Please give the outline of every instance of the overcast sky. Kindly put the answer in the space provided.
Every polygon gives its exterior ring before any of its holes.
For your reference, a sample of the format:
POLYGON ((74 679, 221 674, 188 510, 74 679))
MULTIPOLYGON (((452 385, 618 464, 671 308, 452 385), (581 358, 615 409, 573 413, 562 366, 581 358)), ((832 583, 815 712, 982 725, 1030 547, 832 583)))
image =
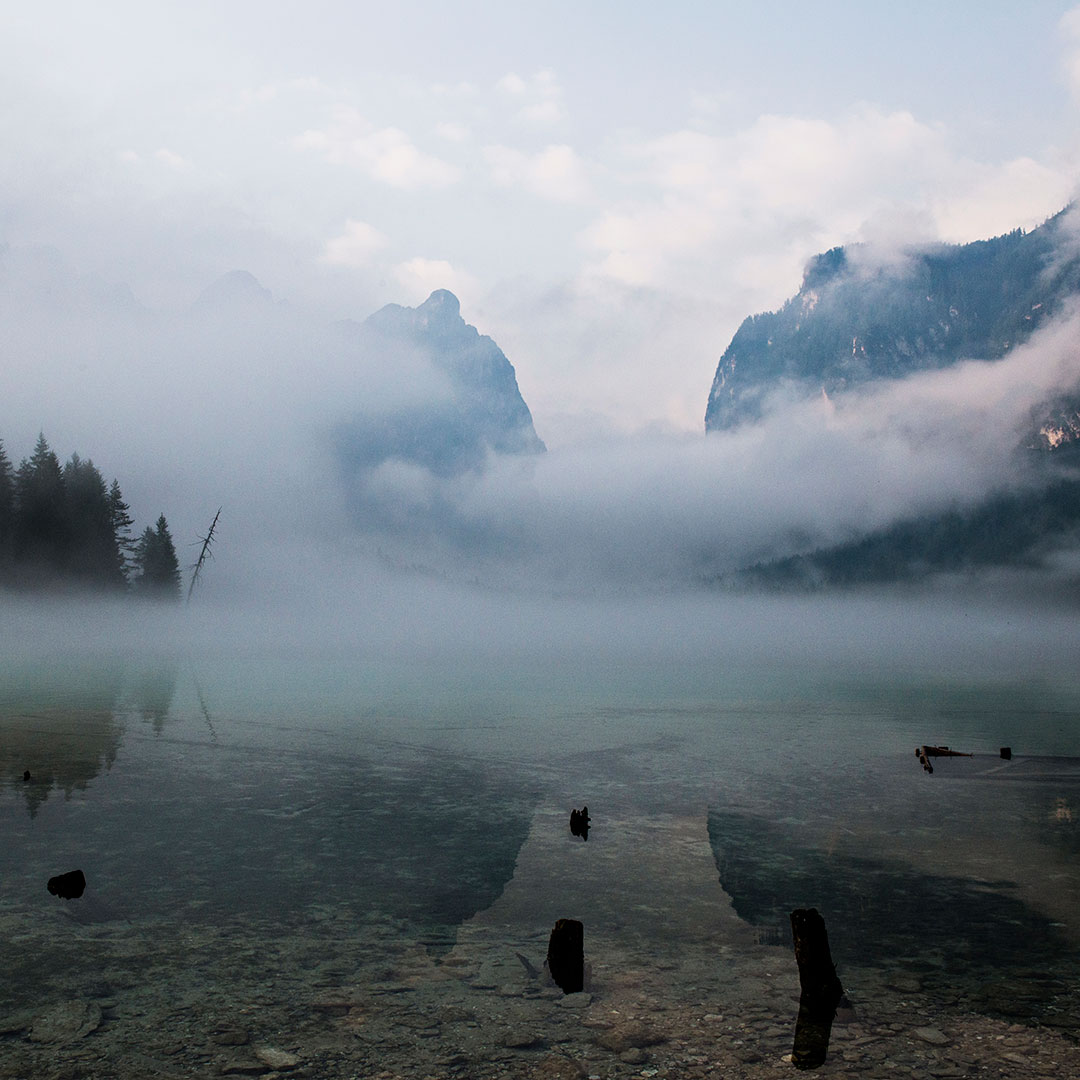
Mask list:
POLYGON ((6 12, 0 43, 0 242, 54 245, 77 272, 129 284, 140 302, 159 311, 183 308, 220 273, 247 268, 279 299, 319 315, 363 317, 387 301, 415 304, 439 286, 458 293, 466 320, 497 339, 514 364, 541 437, 555 447, 604 431, 699 430, 718 357, 744 315, 777 306, 797 289, 805 258, 832 245, 869 238, 970 240, 1038 223, 1072 197, 1080 158, 1080 11, 1060 2, 761 3, 675 2, 663 6, 600 2, 538 4, 250 0, 86 3, 45 1, 6 12))

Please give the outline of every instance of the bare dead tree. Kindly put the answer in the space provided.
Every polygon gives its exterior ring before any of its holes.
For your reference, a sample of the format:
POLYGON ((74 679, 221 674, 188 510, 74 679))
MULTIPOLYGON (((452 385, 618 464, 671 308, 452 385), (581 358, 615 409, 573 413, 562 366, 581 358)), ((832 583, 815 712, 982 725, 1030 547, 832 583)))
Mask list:
POLYGON ((213 556, 212 547, 215 531, 222 508, 219 507, 206 535, 200 538, 202 544, 199 556, 195 564, 191 567, 192 573, 187 596, 187 602, 189 603, 201 570, 207 558, 213 556))

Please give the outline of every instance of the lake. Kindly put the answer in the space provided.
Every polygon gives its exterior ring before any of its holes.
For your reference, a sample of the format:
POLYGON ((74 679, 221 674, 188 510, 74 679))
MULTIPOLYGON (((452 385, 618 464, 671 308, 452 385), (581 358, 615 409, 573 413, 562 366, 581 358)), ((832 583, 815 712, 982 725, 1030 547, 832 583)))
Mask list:
POLYGON ((1067 665, 946 675, 771 662, 630 654, 480 661, 423 653, 403 659, 351 649, 51 649, 48 659, 9 654, 0 674, 0 954, 0 1076, 773 1076, 787 1064, 800 993, 788 915, 801 906, 820 910, 849 1003, 834 1028, 826 1072, 926 1076, 1068 1074, 1080 1032, 1080 688, 1067 665), (564 996, 543 971, 550 930, 564 916, 584 923, 586 993, 564 996), (87 881, 83 896, 65 900, 46 891, 50 877, 79 868, 87 881), (948 745, 973 757, 938 757, 929 775, 913 753, 923 743, 948 745), (570 834, 569 811, 589 805, 588 840, 570 834))

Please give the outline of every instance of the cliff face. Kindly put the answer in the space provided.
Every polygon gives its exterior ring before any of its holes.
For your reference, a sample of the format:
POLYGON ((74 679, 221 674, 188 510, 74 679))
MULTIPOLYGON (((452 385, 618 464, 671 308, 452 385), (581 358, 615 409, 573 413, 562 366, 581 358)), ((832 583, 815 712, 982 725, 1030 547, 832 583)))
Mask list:
POLYGON ((407 355, 416 367, 438 378, 440 392, 427 401, 366 412, 342 426, 338 441, 341 454, 354 467, 374 467, 391 458, 422 466, 439 475, 450 475, 481 466, 488 454, 536 454, 546 449, 534 430, 531 414, 520 393, 513 366, 495 342, 462 319, 458 299, 447 290, 437 290, 417 309, 388 304, 351 331, 367 354, 407 355))
MULTIPOLYGON (((761 419, 772 404, 827 394, 832 399, 857 386, 942 369, 966 360, 1000 361, 1050 320, 1080 304, 1080 213, 1070 207, 1031 232, 1016 231, 991 240, 906 253, 883 263, 865 248, 834 249, 810 261, 799 292, 778 311, 746 318, 722 356, 711 390, 705 418, 707 432, 726 430, 761 419)), ((919 515, 905 516, 876 531, 851 533, 844 539, 745 568, 738 578, 742 583, 784 588, 841 587, 914 580, 941 573, 957 574, 991 567, 1035 568, 1059 552, 1080 547, 1080 386, 1067 386, 1023 415, 1022 428, 1000 432, 1009 449, 1015 448, 1020 487, 1003 480, 999 489, 919 515)))
MULTIPOLYGON (((1080 240, 1069 208, 1027 234, 1020 230, 990 240, 907 253, 881 265, 865 248, 836 248, 810 261, 799 292, 778 311, 746 318, 721 358, 710 393, 705 418, 706 431, 724 430, 761 417, 771 393, 808 397, 825 391, 830 397, 870 380, 900 378, 916 372, 943 368, 966 359, 1000 359, 1080 294, 1080 240)), ((1080 434, 1075 402, 1048 402, 1043 416, 1037 417, 1029 441, 1046 449, 1060 448, 1080 434)))

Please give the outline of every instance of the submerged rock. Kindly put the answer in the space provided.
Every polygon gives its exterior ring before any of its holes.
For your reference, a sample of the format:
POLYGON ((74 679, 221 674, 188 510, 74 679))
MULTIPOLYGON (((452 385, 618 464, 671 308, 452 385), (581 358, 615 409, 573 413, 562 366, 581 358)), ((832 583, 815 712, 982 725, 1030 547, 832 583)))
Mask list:
POLYGON ((255 1049, 255 1056, 262 1062, 274 1070, 281 1071, 292 1069, 298 1066, 300 1062, 299 1056, 270 1046, 260 1046, 255 1049))
POLYGON ((95 1002, 76 1000, 54 1006, 34 1020, 28 1037, 32 1042, 61 1044, 73 1041, 83 1037, 96 1030, 102 1022, 102 1010, 95 1002))

